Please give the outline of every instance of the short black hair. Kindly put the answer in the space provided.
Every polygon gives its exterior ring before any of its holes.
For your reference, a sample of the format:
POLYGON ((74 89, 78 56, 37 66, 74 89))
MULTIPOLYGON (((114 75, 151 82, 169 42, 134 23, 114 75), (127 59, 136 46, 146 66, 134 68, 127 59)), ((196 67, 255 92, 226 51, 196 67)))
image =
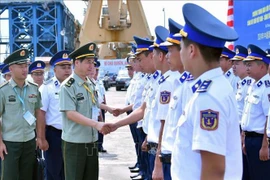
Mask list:
POLYGON ((215 62, 219 62, 219 61, 223 48, 216 48, 203 45, 200 44, 188 39, 189 38, 182 37, 182 41, 184 46, 186 47, 190 45, 191 44, 193 44, 199 48, 200 52, 202 55, 202 56, 206 62, 207 63, 215 62))

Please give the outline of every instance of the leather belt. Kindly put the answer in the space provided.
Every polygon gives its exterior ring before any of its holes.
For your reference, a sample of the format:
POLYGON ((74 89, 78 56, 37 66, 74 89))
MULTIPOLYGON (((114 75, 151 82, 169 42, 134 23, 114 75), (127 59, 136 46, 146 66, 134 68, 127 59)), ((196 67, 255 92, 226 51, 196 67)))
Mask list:
POLYGON ((258 133, 251 131, 253 132, 245 131, 244 132, 245 136, 248 137, 262 137, 265 135, 263 134, 258 133))
POLYGON ((46 128, 46 129, 59 132, 61 132, 63 131, 52 126, 47 125, 46 128))
POLYGON ((171 154, 161 154, 160 153, 159 158, 162 163, 168 164, 171 164, 171 154))

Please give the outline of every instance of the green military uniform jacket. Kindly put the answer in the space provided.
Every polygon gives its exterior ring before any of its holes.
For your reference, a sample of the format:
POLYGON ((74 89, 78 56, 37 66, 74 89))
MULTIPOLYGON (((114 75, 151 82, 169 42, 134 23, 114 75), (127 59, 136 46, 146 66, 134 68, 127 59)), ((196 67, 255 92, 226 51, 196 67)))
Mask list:
POLYGON ((63 124, 62 135, 62 139, 65 141, 75 143, 89 143, 94 142, 98 140, 98 133, 96 129, 88 126, 84 126, 77 123, 67 118, 66 111, 76 111, 86 117, 92 119, 92 108, 97 105, 93 103, 93 96, 88 92, 84 86, 84 82, 88 86, 90 90, 94 93, 93 89, 94 89, 92 84, 89 80, 85 81, 73 72, 70 77, 65 80, 61 85, 60 96, 60 111, 62 111, 62 118, 63 124))
POLYGON ((25 84, 23 88, 18 87, 16 83, 13 79, 11 79, 0 86, 0 113, 2 117, 2 125, 1 127, 3 140, 7 141, 16 142, 27 142, 35 137, 35 133, 34 131, 36 127, 36 123, 35 122, 31 125, 24 119, 23 115, 28 111, 35 117, 35 110, 42 108, 41 97, 38 88, 37 84, 25 80, 25 84), (20 100, 19 96, 24 100, 25 108, 25 112, 23 110, 23 106, 20 100), (24 96, 25 93, 25 98, 24 96))

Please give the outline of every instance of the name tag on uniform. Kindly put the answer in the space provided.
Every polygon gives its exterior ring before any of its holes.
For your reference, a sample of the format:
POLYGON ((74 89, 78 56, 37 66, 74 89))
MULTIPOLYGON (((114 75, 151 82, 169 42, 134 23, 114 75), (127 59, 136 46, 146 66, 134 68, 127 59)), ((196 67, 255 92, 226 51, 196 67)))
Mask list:
POLYGON ((28 110, 23 116, 23 117, 27 122, 30 126, 36 121, 36 119, 28 110))
POLYGON ((59 93, 55 92, 55 96, 54 94, 55 99, 59 99, 59 93))

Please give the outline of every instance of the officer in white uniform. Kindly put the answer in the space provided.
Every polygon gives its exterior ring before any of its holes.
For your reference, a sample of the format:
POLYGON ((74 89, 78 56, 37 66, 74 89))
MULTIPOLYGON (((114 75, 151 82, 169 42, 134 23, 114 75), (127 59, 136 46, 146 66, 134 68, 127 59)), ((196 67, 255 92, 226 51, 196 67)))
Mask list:
POLYGON ((38 84, 39 87, 43 84, 44 80, 44 69, 46 68, 46 64, 42 61, 40 60, 38 60, 33 62, 29 65, 28 70, 28 72, 31 76, 33 80, 34 83, 38 84))
POLYGON ((169 108, 164 110, 167 110, 165 122, 163 130, 162 139, 160 146, 161 148, 159 158, 162 163, 163 175, 163 180, 171 180, 171 155, 175 137, 175 132, 174 130, 177 124, 179 118, 182 113, 182 108, 181 104, 183 89, 183 85, 187 78, 188 78, 189 74, 188 72, 184 72, 183 65, 181 61, 179 51, 180 53, 180 47, 181 37, 175 37, 174 34, 178 33, 184 27, 179 24, 170 18, 168 19, 169 29, 170 33, 165 42, 160 44, 161 46, 165 46, 168 48, 167 59, 171 71, 174 72, 174 82, 173 82, 171 99, 169 103, 169 108))
POLYGON ((182 35, 180 57, 186 70, 190 72, 195 78, 195 83, 192 88, 195 92, 186 106, 178 122, 177 128, 177 132, 172 155, 172 179, 176 180, 221 179, 241 179, 242 175, 242 165, 241 144, 237 106, 233 90, 229 83, 224 76, 219 64, 219 60, 221 53, 226 41, 234 41, 238 39, 238 35, 235 31, 224 24, 204 9, 197 5, 188 3, 183 6, 182 10, 186 24, 180 33, 182 35), (213 25, 219 31, 213 30, 213 25))
POLYGON ((41 85, 39 89, 41 93, 43 107, 41 108, 43 117, 46 122, 46 138, 49 144, 49 149, 43 154, 45 155, 46 169, 47 180, 64 180, 64 169, 62 151, 61 144, 62 122, 62 116, 59 110, 59 96, 60 86, 63 81, 71 74, 72 70, 71 65, 72 63, 70 58, 68 57, 69 51, 60 51, 54 55, 51 59, 49 63, 53 67, 55 76, 51 79, 45 82, 41 85))
POLYGON ((9 69, 9 65, 5 65, 2 69, 2 74, 4 78, 5 79, 1 80, 2 83, 10 80, 11 78, 11 73, 9 69))
POLYGON ((150 114, 147 126, 148 130, 147 137, 148 150, 149 156, 149 160, 150 174, 153 179, 163 178, 162 168, 162 164, 159 158, 160 151, 160 147, 158 147, 159 142, 160 132, 162 133, 163 129, 164 121, 166 117, 169 105, 171 98, 173 83, 175 78, 170 70, 169 64, 167 63, 166 56, 168 50, 166 46, 160 46, 161 43, 166 41, 166 39, 169 35, 169 31, 165 28, 161 26, 158 26, 155 28, 156 40, 150 48, 153 48, 153 58, 155 67, 161 72, 162 76, 158 79, 158 84, 155 89, 155 95, 151 99, 150 110, 150 114))
POLYGON ((234 52, 229 49, 225 47, 224 46, 220 59, 220 65, 223 71, 225 76, 228 80, 233 88, 235 93, 237 92, 237 84, 240 80, 239 77, 234 74, 233 71, 231 57, 232 59, 235 55, 235 52, 234 52))
MULTIPOLYGON (((103 81, 100 79, 98 79, 98 75, 99 71, 100 63, 98 60, 98 58, 95 58, 95 65, 93 74, 93 78, 91 78, 95 86, 95 90, 96 90, 98 96, 98 100, 99 104, 106 104, 106 100, 105 93, 106 92, 103 81)), ((104 135, 102 133, 98 132, 98 151, 102 153, 106 153, 107 151, 103 146, 104 139, 104 135)), ((99 118, 98 116, 99 121, 105 122, 105 110, 101 109, 100 108, 100 113, 99 118)))
MULTIPOLYGON (((135 88, 136 88, 137 79, 138 74, 136 75, 134 67, 135 52, 133 53, 135 47, 136 50, 136 45, 132 44, 132 51, 129 53, 127 58, 126 59, 127 63, 125 67, 127 68, 129 77, 131 78, 128 88, 127 89, 125 106, 131 105, 135 104, 134 103, 135 98, 136 94, 135 88)), ((138 133, 137 126, 137 122, 134 123, 129 125, 130 130, 133 140, 135 146, 136 158, 137 156, 136 160, 137 160, 134 166, 130 166, 129 168, 131 172, 139 172, 140 163, 139 154, 139 149, 140 149, 138 145, 139 145, 138 133)), ((131 110, 126 112, 128 116, 132 111, 133 110, 131 110)), ((134 177, 137 176, 136 174, 134 177)))
POLYGON ((267 56, 266 52, 254 45, 250 44, 248 47, 248 56, 244 59, 247 69, 249 76, 255 80, 248 89, 247 96, 245 99, 245 104, 242 117, 241 126, 244 133, 244 152, 246 152, 250 176, 251 180, 259 179, 262 180, 270 179, 270 166, 268 146, 266 131, 266 125, 268 114, 270 102, 270 77, 268 73, 268 68, 270 60, 267 56))
POLYGON ((246 48, 240 45, 236 45, 235 48, 236 55, 231 59, 233 62, 233 67, 234 73, 240 78, 240 82, 239 80, 237 88, 236 98, 238 105, 238 110, 240 119, 241 121, 244 105, 244 100, 246 96, 248 88, 250 85, 253 79, 248 76, 246 69, 246 67, 243 60, 248 56, 248 52, 246 48))
MULTIPOLYGON (((128 116, 123 118, 114 124, 108 124, 109 128, 113 131, 122 126, 123 126, 137 122, 143 119, 142 130, 142 135, 140 138, 140 143, 142 143, 142 149, 143 151, 147 151, 146 144, 147 144, 145 138, 148 131, 148 123, 150 111, 149 107, 150 107, 153 98, 155 94, 155 90, 156 90, 155 84, 157 84, 158 78, 160 76, 160 72, 156 70, 153 63, 152 54, 153 53, 149 46, 153 45, 153 41, 151 41, 147 39, 138 37, 139 36, 135 36, 133 37, 137 45, 136 54, 135 52, 136 57, 136 61, 138 61, 142 72, 150 74, 146 76, 147 78, 147 83, 145 87, 144 91, 142 95, 143 96, 142 101, 142 105, 135 110, 129 115, 128 116)), ((140 176, 131 179, 149 179, 152 177, 148 177, 150 173, 149 172, 148 158, 148 154, 144 153, 142 153, 142 157, 145 161, 144 162, 146 165, 145 173, 144 177, 140 175, 140 176)), ((121 112, 126 112, 127 108, 122 108, 124 109, 120 109, 121 112)))
MULTIPOLYGON (((244 107, 245 98, 247 94, 247 91, 252 81, 252 78, 249 77, 246 70, 246 67, 243 61, 248 55, 248 52, 246 48, 240 45, 236 45, 235 47, 235 51, 236 55, 231 59, 233 63, 233 70, 234 74, 240 78, 240 80, 238 83, 236 97, 238 109, 238 112, 240 120, 240 126, 241 124, 241 120, 244 107)), ((243 152, 243 175, 242 179, 244 180, 248 180, 249 179, 248 164, 247 159, 245 154, 243 152)))

